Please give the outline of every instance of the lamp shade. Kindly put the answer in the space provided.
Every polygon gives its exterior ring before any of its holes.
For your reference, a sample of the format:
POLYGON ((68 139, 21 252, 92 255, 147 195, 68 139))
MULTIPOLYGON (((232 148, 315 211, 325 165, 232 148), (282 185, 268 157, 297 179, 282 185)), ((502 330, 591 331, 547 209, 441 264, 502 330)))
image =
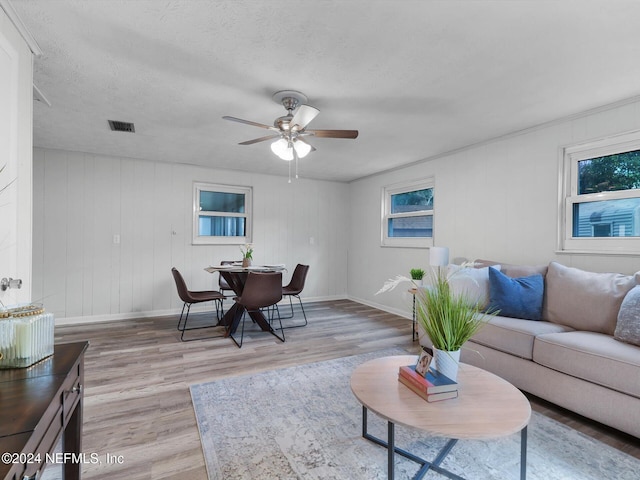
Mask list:
POLYGON ((289 143, 285 138, 281 138, 271 144, 271 149, 277 156, 283 160, 289 161, 293 160, 293 148, 289 147, 289 143))
POLYGON ((311 146, 307 143, 303 141, 299 140, 295 140, 293 144, 294 147, 299 158, 304 158, 311 150, 311 146))
POLYGON ((432 246, 434 247, 430 247, 430 253, 429 264, 432 266, 444 266, 448 265, 449 261, 449 249, 446 247, 438 247, 432 246))

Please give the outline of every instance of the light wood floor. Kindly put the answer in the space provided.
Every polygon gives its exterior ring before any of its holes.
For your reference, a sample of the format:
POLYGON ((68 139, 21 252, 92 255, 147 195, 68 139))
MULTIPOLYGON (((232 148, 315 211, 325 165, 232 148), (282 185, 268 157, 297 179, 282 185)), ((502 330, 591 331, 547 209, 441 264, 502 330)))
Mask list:
MULTIPOLYGON (((283 344, 270 334, 262 332, 249 322, 243 347, 239 349, 226 337, 184 343, 179 341, 175 317, 151 318, 77 326, 56 327, 56 342, 62 343, 85 340, 90 342, 85 361, 85 391, 83 452, 98 454, 103 463, 99 465, 83 465, 83 479, 206 479, 206 471, 188 385, 225 377, 352 355, 398 346, 412 353, 417 353, 417 344, 411 341, 411 321, 347 300, 307 304, 308 327, 286 330, 287 342, 283 344), (122 463, 105 464, 106 454, 122 457, 122 463)), ((630 454, 640 459, 640 440, 593 423, 535 398, 530 397, 534 409, 630 454)), ((189 332, 195 336, 222 333, 219 328, 189 332)), ((56 471, 56 465, 47 468, 47 477, 56 471)))

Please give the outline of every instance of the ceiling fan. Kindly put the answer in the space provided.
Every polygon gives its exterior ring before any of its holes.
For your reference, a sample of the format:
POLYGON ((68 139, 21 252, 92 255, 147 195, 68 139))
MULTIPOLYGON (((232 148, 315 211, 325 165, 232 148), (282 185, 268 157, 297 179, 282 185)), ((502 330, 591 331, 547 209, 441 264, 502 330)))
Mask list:
POLYGON ((319 114, 319 110, 307 104, 308 99, 303 93, 292 90, 277 91, 273 96, 274 101, 281 104, 287 111, 286 115, 276 118, 272 126, 230 116, 222 116, 223 119, 233 121, 266 129, 273 132, 269 135, 238 143, 242 145, 250 145, 265 141, 274 140, 271 144, 271 150, 280 158, 287 161, 296 160, 296 179, 297 177, 297 159, 303 158, 316 149, 306 140, 310 137, 355 139, 358 135, 358 130, 330 130, 306 129, 307 125, 319 114))

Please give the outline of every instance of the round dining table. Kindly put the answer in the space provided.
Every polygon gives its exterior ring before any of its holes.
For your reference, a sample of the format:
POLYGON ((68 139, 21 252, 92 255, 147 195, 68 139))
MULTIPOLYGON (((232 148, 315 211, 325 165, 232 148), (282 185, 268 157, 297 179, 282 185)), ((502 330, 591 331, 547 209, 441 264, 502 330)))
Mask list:
MULTIPOLYGON (((271 272, 286 271, 285 266, 281 264, 275 265, 259 265, 244 267, 240 264, 230 264, 226 265, 212 266, 204 269, 210 273, 218 272, 225 279, 238 298, 242 294, 247 277, 250 272, 271 272)), ((245 312, 245 307, 234 301, 234 305, 228 309, 220 320, 218 324, 226 327, 225 336, 234 334, 245 312)), ((261 311, 257 310, 247 312, 254 322, 264 331, 272 332, 273 328, 261 311)))

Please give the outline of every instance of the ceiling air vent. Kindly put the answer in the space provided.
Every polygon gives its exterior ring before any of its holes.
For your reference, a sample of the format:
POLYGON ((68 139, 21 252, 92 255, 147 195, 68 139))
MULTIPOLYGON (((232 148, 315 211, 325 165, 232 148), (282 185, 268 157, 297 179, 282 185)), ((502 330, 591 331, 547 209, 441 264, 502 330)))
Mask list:
POLYGON ((135 128, 133 123, 118 121, 108 120, 109 126, 112 131, 127 132, 135 133, 135 128))

